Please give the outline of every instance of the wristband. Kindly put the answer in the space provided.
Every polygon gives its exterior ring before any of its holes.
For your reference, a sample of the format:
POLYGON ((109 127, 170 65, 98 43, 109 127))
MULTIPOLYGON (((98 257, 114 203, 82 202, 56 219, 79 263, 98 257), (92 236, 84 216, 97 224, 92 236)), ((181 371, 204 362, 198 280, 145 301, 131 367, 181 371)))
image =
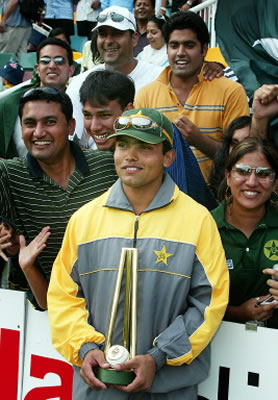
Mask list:
POLYGON ((193 2, 189 0, 185 3, 191 7, 193 4, 193 2))
POLYGON ((166 12, 166 8, 164 7, 160 7, 160 11, 161 10, 166 12))

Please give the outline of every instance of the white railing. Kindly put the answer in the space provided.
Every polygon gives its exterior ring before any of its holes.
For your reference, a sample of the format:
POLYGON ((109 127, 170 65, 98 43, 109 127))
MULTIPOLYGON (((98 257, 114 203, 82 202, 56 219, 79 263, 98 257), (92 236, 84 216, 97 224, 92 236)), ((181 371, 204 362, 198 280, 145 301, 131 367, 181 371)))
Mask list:
POLYGON ((207 25, 209 32, 210 36, 210 40, 209 47, 216 47, 216 40, 215 21, 215 17, 217 6, 217 4, 218 0, 206 0, 201 3, 201 4, 191 8, 189 10, 197 13, 203 18, 207 25))

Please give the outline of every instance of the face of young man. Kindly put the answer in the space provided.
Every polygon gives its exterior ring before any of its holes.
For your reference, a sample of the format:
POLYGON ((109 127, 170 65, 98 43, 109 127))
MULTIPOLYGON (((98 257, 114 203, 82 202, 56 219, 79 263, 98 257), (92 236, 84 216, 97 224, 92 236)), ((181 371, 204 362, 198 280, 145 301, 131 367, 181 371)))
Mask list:
POLYGON ((148 20, 153 14, 154 16, 154 9, 151 1, 149 0, 138 0, 135 2, 134 9, 134 15, 137 20, 148 20))
POLYGON ((136 32, 131 35, 129 31, 123 31, 107 26, 101 26, 98 30, 97 45, 100 55, 106 64, 114 69, 117 69, 133 60, 133 49, 137 42, 137 36, 136 32))
POLYGON ((67 51, 62 47, 54 45, 47 45, 41 49, 40 53, 39 62, 36 67, 41 81, 41 86, 48 86, 53 87, 59 90, 64 90, 68 81, 69 77, 71 77, 74 71, 74 66, 70 66, 68 60, 67 51))
POLYGON ((188 79, 196 77, 200 73, 207 50, 207 45, 202 46, 196 35, 192 30, 188 29, 184 29, 182 30, 175 30, 170 34, 169 41, 167 48, 169 63, 171 67, 173 75, 183 79, 188 79))
POLYGON ((162 182, 164 168, 169 167, 174 159, 174 150, 171 150, 164 154, 163 153, 163 143, 152 145, 127 136, 121 136, 117 138, 114 156, 116 171, 122 182, 124 188, 144 190, 145 194, 152 192, 156 193, 162 182))
POLYGON ((23 108, 22 121, 22 134, 23 140, 28 151, 37 160, 49 165, 51 164, 60 163, 68 153, 69 146, 68 135, 74 134, 75 122, 73 119, 68 121, 63 113, 62 113, 60 104, 53 102, 47 102, 43 100, 39 100, 37 101, 31 101, 26 103, 23 108))
POLYGON ((117 100, 112 100, 106 105, 93 106, 87 101, 83 106, 84 125, 87 132, 94 140, 99 150, 108 150, 114 148, 116 139, 114 138, 106 140, 108 139, 106 138, 114 133, 113 125, 116 118, 122 114, 124 110, 123 111, 121 107, 117 100))

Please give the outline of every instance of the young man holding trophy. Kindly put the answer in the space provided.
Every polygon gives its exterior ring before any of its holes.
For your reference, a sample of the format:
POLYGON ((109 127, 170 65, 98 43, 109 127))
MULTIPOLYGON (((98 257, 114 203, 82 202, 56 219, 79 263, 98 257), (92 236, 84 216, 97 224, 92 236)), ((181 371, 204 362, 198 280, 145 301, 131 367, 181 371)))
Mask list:
POLYGON ((105 194, 82 207, 71 217, 64 238, 62 247, 54 264, 48 294, 48 307, 53 345, 69 361, 74 365, 74 400, 109 399, 192 400, 197 399, 197 385, 207 377, 209 366, 209 344, 223 317, 227 303, 229 282, 224 253, 216 225, 207 210, 179 190, 165 170, 173 161, 175 156, 173 148, 173 129, 169 120, 156 110, 143 108, 125 111, 114 123, 116 143, 114 158, 119 179, 105 194))

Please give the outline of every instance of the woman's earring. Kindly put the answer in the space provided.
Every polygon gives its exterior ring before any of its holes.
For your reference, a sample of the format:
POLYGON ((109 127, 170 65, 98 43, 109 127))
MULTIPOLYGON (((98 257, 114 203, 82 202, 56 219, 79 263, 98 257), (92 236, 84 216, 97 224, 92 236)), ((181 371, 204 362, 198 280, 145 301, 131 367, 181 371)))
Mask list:
POLYGON ((230 204, 232 201, 232 194, 231 190, 229 186, 227 186, 225 193, 225 200, 227 204, 230 204))

